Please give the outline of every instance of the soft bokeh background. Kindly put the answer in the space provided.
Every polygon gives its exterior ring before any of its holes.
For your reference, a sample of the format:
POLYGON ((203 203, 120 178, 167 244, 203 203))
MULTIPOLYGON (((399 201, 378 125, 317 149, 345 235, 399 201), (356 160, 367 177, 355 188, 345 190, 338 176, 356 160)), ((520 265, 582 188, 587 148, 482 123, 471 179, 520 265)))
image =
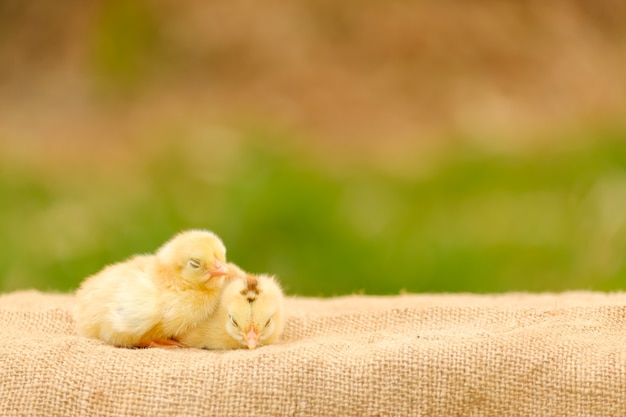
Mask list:
POLYGON ((106 264, 155 249, 175 233, 186 228, 208 228, 218 233, 227 245, 229 259, 252 271, 277 273, 289 294, 328 296, 347 293, 392 294, 402 291, 555 291, 569 289, 617 290, 626 286, 626 122, 626 3, 615 0, 370 1, 292 0, 244 1, 154 0, 34 1, 4 0, 0 8, 0 291, 28 288, 68 291, 106 264))

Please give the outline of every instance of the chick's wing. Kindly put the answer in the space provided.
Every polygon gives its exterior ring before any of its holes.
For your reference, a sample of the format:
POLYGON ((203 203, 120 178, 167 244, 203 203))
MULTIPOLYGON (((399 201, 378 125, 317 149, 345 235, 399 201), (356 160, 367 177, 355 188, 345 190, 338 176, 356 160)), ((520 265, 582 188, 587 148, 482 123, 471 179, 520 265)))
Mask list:
POLYGON ((132 278, 121 283, 116 290, 115 301, 111 303, 109 309, 111 324, 114 331, 122 333, 144 334, 158 324, 161 318, 159 302, 159 294, 157 288, 147 274, 142 271, 137 271, 132 278))

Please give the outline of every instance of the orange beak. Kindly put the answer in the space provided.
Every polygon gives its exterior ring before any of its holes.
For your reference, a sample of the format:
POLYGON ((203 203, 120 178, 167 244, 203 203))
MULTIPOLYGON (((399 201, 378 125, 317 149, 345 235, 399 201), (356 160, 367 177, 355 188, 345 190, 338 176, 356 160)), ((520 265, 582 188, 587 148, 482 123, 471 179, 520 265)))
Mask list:
POLYGON ((245 340, 249 349, 252 350, 257 346, 259 336, 256 330, 251 326, 245 336, 245 340))
POLYGON ((216 259, 214 263, 214 268, 209 271, 209 277, 212 278, 227 275, 228 271, 228 270, 227 266, 223 263, 216 259))

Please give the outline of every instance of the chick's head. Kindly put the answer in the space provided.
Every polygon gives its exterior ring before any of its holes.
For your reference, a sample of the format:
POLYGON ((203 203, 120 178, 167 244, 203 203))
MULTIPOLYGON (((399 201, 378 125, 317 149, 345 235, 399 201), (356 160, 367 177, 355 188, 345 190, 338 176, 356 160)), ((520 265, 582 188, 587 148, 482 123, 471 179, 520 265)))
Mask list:
POLYGON ((265 275, 247 275, 245 279, 238 279, 230 284, 225 288, 222 300, 223 306, 227 311, 226 330, 231 337, 243 347, 253 349, 259 345, 274 343, 279 337, 284 325, 282 312, 283 308, 283 296, 281 288, 272 277, 265 275))
POLYGON ((220 238, 212 232, 201 230, 191 230, 180 233, 166 243, 156 252, 156 256, 160 263, 171 268, 185 281, 191 284, 204 284, 209 286, 213 284, 219 285, 228 271, 226 263, 226 249, 220 238))
POLYGON ((226 266, 228 270, 226 276, 227 280, 242 279, 246 279, 246 278, 248 274, 237 265, 231 262, 230 262, 226 264, 226 266))

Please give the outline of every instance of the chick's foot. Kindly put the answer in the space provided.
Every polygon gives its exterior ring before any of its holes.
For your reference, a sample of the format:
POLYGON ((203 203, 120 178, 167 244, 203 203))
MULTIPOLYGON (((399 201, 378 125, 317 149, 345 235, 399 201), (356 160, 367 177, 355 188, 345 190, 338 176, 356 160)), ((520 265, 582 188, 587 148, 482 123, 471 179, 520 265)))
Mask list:
POLYGON ((182 348, 187 348, 188 346, 181 342, 171 339, 158 339, 143 343, 138 347, 153 348, 175 349, 182 348))

